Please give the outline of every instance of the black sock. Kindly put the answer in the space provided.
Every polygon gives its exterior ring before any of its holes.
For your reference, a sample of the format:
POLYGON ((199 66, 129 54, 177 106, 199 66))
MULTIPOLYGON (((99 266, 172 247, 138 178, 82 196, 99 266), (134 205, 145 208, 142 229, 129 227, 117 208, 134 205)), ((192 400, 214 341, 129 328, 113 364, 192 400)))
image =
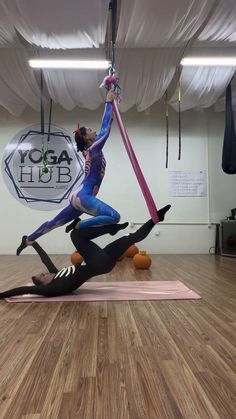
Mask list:
POLYGON ((166 212, 171 208, 171 205, 169 204, 159 210, 157 212, 159 220, 159 221, 163 221, 165 217, 166 212))
MULTIPOLYGON (((117 260, 131 245, 141 241, 145 239, 154 227, 155 225, 154 220, 150 219, 140 227, 137 231, 126 236, 120 238, 107 245, 104 250, 113 260, 117 260)), ((166 212, 171 208, 171 205, 167 205, 162 208, 157 212, 159 217, 159 221, 163 221, 165 217, 166 212)))
POLYGON ((125 223, 121 224, 112 224, 101 226, 87 227, 76 230, 76 232, 79 237, 91 240, 101 236, 107 234, 115 235, 118 231, 127 227, 129 223, 125 223))
POLYGON ((26 242, 27 236, 23 236, 22 239, 20 246, 17 248, 16 254, 17 256, 20 255, 20 254, 24 248, 28 247, 27 246, 26 242))
POLYGON ((75 229, 76 226, 79 221, 81 221, 81 219, 79 218, 74 219, 65 229, 66 234, 67 233, 74 229, 75 229))
POLYGON ((110 225, 111 230, 109 234, 111 235, 115 235, 119 230, 125 229, 128 225, 130 223, 126 222, 122 224, 118 224, 110 225))

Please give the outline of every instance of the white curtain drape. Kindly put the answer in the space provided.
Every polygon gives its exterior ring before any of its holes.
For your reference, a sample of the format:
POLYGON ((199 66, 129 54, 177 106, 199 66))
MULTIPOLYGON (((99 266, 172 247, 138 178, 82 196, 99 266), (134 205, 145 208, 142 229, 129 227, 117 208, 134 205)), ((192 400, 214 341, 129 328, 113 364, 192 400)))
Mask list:
POLYGON ((66 49, 99 47, 104 45, 105 39, 108 10, 109 0, 90 0, 86 2, 83 0, 52 0, 10 0, 1 0, 2 6, 7 17, 6 26, 10 21, 23 38, 30 44, 46 48, 58 49, 59 48, 66 49))
POLYGON ((0 80, 0 102, 12 115, 20 115, 24 110, 27 105, 31 106, 34 110, 39 110, 40 106, 39 100, 40 96, 38 84, 33 71, 28 64, 28 52, 22 49, 11 50, 5 49, 1 49, 0 80))
POLYGON ((120 105, 121 111, 126 111, 133 106, 137 106, 138 111, 143 111, 148 108, 162 97, 170 83, 176 70, 176 64, 178 61, 180 51, 177 49, 172 49, 172 53, 167 49, 144 49, 140 50, 134 49, 118 49, 117 54, 117 71, 122 89, 122 95, 123 99, 120 105))
POLYGON ((235 0, 220 0, 217 5, 209 21, 205 27, 199 35, 196 44, 197 46, 201 45, 210 46, 234 46, 233 44, 236 40, 236 4, 235 0))
POLYGON ((14 45, 15 47, 20 45, 19 41, 12 22, 9 18, 9 16, 5 11, 3 7, 0 2, 0 48, 7 47, 14 45))
POLYGON ((137 48, 170 47, 183 46, 191 39, 201 26, 212 7, 215 3, 215 0, 150 0, 146 1, 140 0, 121 1, 121 6, 120 17, 117 35, 117 44, 119 47, 132 48, 137 48))
MULTIPOLYGON (((236 0, 156 0, 120 0, 120 9, 117 35, 116 70, 120 79, 123 99, 120 107, 123 112, 136 105, 138 111, 143 111, 159 100, 170 86, 182 55, 196 52, 196 47, 201 48, 201 53, 206 55, 213 54, 215 47, 223 47, 220 52, 222 55, 235 54, 234 45, 236 38, 236 0)), ((20 115, 27 105, 38 111, 40 93, 38 72, 28 67, 28 59, 34 56, 46 57, 87 58, 104 58, 108 55, 105 48, 109 0, 52 0, 48 1, 44 0, 0 0, 0 105, 15 115, 20 115)), ((45 87, 53 101, 69 111, 78 106, 89 109, 95 109, 103 102, 105 93, 98 86, 105 75, 105 71, 55 70, 44 70, 45 87)), ((216 109, 225 108, 221 104, 225 89, 234 73, 234 68, 195 68, 182 68, 181 76, 182 110, 204 108, 216 104, 216 109)), ((176 110, 176 95, 169 101, 176 110)))
MULTIPOLYGON (((182 71, 180 79, 181 95, 181 109, 182 111, 194 108, 207 108, 213 105, 225 90, 234 73, 234 68, 230 67, 185 67, 182 71)), ((178 108, 177 94, 174 94, 169 102, 176 111, 178 108)))
MULTIPOLYGON (((61 70, 63 69, 55 70, 48 70, 44 69, 43 72, 49 94, 55 103, 60 104, 65 110, 71 110, 77 106, 93 110, 100 106, 100 104, 104 102, 104 95, 105 97, 104 89, 99 89, 99 86, 106 75, 106 70, 61 70)), ((91 50, 76 50, 65 56, 70 57, 78 57, 84 59, 89 57, 93 59, 105 59, 105 50, 97 49, 93 49, 91 50)), ((45 56, 45 54, 42 50, 39 55, 45 56)))

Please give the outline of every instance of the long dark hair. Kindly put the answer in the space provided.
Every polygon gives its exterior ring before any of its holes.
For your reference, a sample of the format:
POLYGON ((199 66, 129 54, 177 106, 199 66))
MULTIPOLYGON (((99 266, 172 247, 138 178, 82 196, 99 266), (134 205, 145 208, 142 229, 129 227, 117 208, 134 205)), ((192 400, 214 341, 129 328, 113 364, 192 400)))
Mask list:
POLYGON ((74 132, 75 136, 74 136, 77 148, 77 151, 83 152, 84 151, 86 147, 86 143, 84 139, 84 136, 85 138, 87 132, 86 131, 86 127, 81 127, 80 129, 78 125, 78 129, 75 131, 74 132))

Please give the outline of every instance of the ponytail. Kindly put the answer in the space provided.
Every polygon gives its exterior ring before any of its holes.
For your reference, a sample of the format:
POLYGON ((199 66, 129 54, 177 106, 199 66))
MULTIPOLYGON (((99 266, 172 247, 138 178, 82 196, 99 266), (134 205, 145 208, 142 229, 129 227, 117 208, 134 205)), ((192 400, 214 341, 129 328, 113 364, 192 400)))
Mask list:
POLYGON ((76 131, 74 131, 75 136, 75 140, 77 148, 77 151, 83 152, 85 150, 86 146, 86 141, 85 143, 84 138, 86 134, 86 128, 84 127, 79 128, 79 124, 78 123, 78 127, 76 131))

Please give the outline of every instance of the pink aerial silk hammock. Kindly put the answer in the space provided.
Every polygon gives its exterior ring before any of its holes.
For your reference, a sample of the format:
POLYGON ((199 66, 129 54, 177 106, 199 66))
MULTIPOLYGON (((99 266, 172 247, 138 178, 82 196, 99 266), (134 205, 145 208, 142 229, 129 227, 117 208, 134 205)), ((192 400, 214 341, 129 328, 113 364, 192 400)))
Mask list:
POLYGON ((154 223, 158 223, 159 221, 155 204, 148 186, 142 172, 137 159, 130 141, 126 130, 123 124, 117 104, 117 100, 113 100, 113 113, 120 131, 125 147, 132 165, 145 200, 150 214, 152 219, 154 223))

